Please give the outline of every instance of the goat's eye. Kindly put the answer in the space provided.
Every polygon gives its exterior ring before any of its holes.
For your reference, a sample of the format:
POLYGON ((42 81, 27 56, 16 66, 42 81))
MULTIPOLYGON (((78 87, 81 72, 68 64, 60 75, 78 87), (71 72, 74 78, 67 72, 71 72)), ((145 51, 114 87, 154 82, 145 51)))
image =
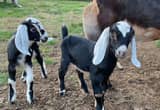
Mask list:
POLYGON ((41 34, 44 34, 46 32, 44 30, 40 30, 41 34))
POLYGON ((117 36, 116 32, 113 32, 112 35, 113 40, 115 41, 119 40, 117 38, 117 36))
POLYGON ((36 32, 36 28, 33 27, 29 30, 32 32, 36 32))

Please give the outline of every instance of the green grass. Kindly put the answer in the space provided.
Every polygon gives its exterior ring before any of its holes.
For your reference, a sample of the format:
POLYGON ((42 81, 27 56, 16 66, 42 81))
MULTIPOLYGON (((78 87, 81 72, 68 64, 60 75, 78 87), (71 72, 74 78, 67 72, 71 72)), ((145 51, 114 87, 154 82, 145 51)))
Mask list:
POLYGON ((160 40, 157 40, 156 43, 156 45, 159 49, 160 47, 160 40))
POLYGON ((1 73, 0 71, 0 85, 3 85, 7 83, 7 78, 8 76, 7 75, 9 74, 5 73, 1 73))
MULTIPOLYGON (((0 73, 0 84, 5 84, 7 80, 7 74, 5 74, 7 70, 7 56, 6 52, 7 42, 11 37, 12 35, 16 30, 18 25, 26 18, 31 16, 39 19, 42 23, 46 29, 49 35, 50 36, 54 36, 54 40, 40 45, 41 54, 45 57, 44 58, 46 65, 51 65, 58 62, 54 61, 53 54, 52 56, 53 52, 54 45, 59 45, 60 40, 59 40, 61 35, 60 33, 62 24, 66 24, 69 30, 69 34, 83 36, 82 23, 82 15, 83 9, 88 3, 88 1, 82 0, 20 0, 20 4, 24 7, 20 8, 16 7, 8 1, 7 3, 3 3, 2 0, 0 2, 0 62, 4 62, 0 64, 0 71, 3 73, 0 73)), ((37 64, 35 60, 34 59, 33 63, 37 64)))
POLYGON ((0 31, 0 41, 6 41, 11 37, 12 33, 10 32, 4 31, 0 31))

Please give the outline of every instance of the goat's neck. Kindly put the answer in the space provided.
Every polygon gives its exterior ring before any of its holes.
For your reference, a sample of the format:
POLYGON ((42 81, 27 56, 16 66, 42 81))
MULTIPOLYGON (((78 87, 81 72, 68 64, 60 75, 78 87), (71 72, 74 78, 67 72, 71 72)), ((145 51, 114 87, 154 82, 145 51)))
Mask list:
POLYGON ((117 57, 116 59, 115 53, 112 47, 110 46, 108 46, 108 47, 105 54, 104 61, 107 61, 105 62, 110 63, 110 59, 111 60, 116 63, 117 61, 117 57))

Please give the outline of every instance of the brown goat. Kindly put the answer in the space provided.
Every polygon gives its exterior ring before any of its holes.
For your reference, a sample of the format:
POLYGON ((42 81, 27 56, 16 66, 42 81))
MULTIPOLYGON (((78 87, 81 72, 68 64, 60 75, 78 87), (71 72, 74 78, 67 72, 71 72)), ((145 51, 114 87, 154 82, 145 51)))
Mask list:
POLYGON ((100 34, 104 28, 120 20, 125 19, 132 25, 135 31, 135 33, 137 37, 136 39, 143 41, 150 41, 160 39, 160 14, 159 16, 160 8, 160 1, 158 0, 111 0, 93 0, 89 5, 85 7, 83 15, 83 26, 85 34, 85 35, 88 39, 96 41, 100 35, 100 34))

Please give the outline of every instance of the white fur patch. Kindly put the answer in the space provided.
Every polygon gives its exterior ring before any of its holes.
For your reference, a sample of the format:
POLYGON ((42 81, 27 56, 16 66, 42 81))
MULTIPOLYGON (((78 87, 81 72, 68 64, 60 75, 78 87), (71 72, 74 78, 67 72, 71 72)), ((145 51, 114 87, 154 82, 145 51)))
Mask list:
POLYGON ((116 49, 116 56, 121 58, 122 56, 123 58, 123 53, 124 55, 127 51, 127 49, 126 45, 121 45, 120 47, 116 49))
POLYGON ((136 66, 138 68, 142 67, 141 66, 141 63, 140 62, 137 58, 136 45, 135 35, 132 39, 131 44, 131 60, 132 64, 136 66))
POLYGON ((24 25, 19 25, 17 29, 17 31, 15 37, 15 43, 16 47, 19 51, 25 55, 30 55, 29 49, 30 43, 28 35, 27 27, 24 25))
POLYGON ((31 66, 30 68, 30 66, 26 64, 25 66, 26 76, 27 92, 26 93, 28 103, 31 104, 32 102, 30 98, 30 93, 29 95, 30 90, 30 86, 32 85, 30 85, 33 80, 33 71, 31 66))
MULTIPOLYGON (((8 79, 8 84, 11 84, 14 92, 13 96, 11 100, 11 102, 14 102, 16 99, 16 82, 10 79, 8 79)), ((11 96, 7 97, 9 98, 11 96)), ((11 99, 9 99, 7 99, 9 100, 11 99)))
POLYGON ((60 89, 59 93, 65 93, 66 92, 65 88, 64 90, 61 91, 60 89))
POLYGON ((17 61, 18 63, 19 64, 24 67, 24 64, 26 55, 22 54, 21 53, 18 57, 17 61))
POLYGON ((129 31, 130 33, 130 30, 131 26, 126 22, 128 21, 119 21, 118 23, 117 21, 117 26, 120 32, 122 33, 123 37, 126 37, 126 35, 129 31))
MULTIPOLYGON (((47 71, 46 66, 44 60, 43 63, 44 72, 46 72, 44 74, 47 75, 48 74, 47 71)), ((41 75, 43 79, 44 77, 43 72, 42 71, 42 67, 41 70, 41 75)))
POLYGON ((94 65, 98 65, 99 64, 103 61, 106 51, 107 47, 108 49, 109 39, 109 27, 107 28, 105 28, 104 31, 103 31, 95 45, 94 50, 94 56, 92 61, 94 65))

